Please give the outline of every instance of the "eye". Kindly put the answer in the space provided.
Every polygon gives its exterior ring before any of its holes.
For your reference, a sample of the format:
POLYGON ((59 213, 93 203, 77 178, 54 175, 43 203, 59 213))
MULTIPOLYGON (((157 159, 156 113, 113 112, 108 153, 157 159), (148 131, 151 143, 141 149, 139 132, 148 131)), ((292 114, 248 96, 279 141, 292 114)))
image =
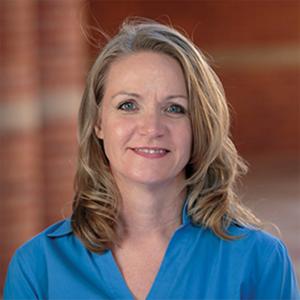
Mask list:
POLYGON ((120 110, 127 111, 135 111, 137 108, 136 104, 132 101, 124 101, 126 102, 121 102, 123 103, 119 104, 117 108, 120 110))
POLYGON ((178 104, 172 104, 166 108, 166 112, 174 114, 184 114, 186 113, 186 109, 182 106, 178 104))

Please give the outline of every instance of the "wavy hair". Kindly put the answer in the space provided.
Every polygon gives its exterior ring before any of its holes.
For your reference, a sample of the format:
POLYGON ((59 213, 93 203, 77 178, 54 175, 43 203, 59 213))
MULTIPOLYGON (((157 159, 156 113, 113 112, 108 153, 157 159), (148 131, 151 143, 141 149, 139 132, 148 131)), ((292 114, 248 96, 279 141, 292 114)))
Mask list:
POLYGON ((102 252, 119 243, 122 238, 118 232, 121 196, 109 168, 109 162, 105 154, 102 140, 98 139, 95 133, 94 128, 98 120, 105 87, 105 81, 109 67, 115 60, 123 56, 142 51, 152 51, 169 55, 179 63, 184 74, 188 93, 193 139, 191 156, 186 168, 187 209, 193 223, 209 228, 219 237, 225 239, 235 239, 227 231, 228 226, 233 222, 244 226, 261 227, 261 222, 252 213, 249 209, 242 205, 235 193, 235 184, 239 175, 247 172, 247 167, 239 155, 230 137, 230 117, 222 84, 202 53, 186 36, 173 28, 150 20, 125 20, 117 34, 107 43, 98 56, 89 73, 79 112, 79 149, 77 170, 74 183, 75 189, 75 194, 71 219, 73 231, 91 251, 102 252))

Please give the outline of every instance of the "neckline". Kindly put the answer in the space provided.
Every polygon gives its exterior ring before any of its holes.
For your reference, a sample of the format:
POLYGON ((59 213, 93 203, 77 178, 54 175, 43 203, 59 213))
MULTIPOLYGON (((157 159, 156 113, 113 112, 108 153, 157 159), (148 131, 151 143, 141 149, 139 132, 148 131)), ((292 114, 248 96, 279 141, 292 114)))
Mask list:
MULTIPOLYGON (((183 251, 188 244, 186 241, 186 236, 181 236, 185 239, 179 242, 178 243, 178 238, 180 238, 180 231, 188 224, 183 224, 176 229, 171 237, 165 252, 161 261, 160 265, 149 290, 146 296, 145 295, 145 300, 154 299, 157 292, 160 288, 159 287, 164 277, 170 263, 170 259, 176 255, 178 255, 178 251, 183 251)), ((111 250, 109 250, 104 254, 106 258, 103 262, 102 260, 103 265, 101 266, 105 267, 105 273, 109 274, 109 276, 105 276, 108 284, 113 292, 115 298, 123 298, 130 299, 134 300, 135 298, 127 283, 115 258, 111 250)))
MULTIPOLYGON (((160 265, 145 299, 151 299, 155 294, 159 284, 161 282, 165 272, 169 263, 169 257, 173 256, 172 251, 178 251, 178 249, 175 249, 174 243, 180 247, 178 248, 183 248, 188 243, 182 242, 176 244, 176 240, 178 239, 179 233, 183 228, 190 224, 190 219, 187 210, 188 203, 186 200, 183 206, 181 218, 182 224, 175 230, 170 239, 168 245, 161 261, 160 265)), ((107 274, 111 274, 107 278, 108 283, 111 287, 115 297, 120 298, 127 297, 125 298, 134 300, 135 298, 128 286, 119 266, 111 250, 107 250, 104 255, 107 260, 106 263, 103 264, 106 270, 107 274)))

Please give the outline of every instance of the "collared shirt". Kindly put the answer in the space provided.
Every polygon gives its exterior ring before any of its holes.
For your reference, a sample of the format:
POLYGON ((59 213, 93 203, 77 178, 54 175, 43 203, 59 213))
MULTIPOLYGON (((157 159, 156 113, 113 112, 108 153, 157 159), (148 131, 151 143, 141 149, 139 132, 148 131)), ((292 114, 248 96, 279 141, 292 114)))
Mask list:
MULTIPOLYGON (((280 299, 299 299, 299 291, 292 265, 285 246, 281 241, 265 232, 258 230, 232 225, 229 229, 230 234, 242 236, 240 239, 227 241, 219 238, 211 230, 198 226, 192 225, 184 207, 182 217, 182 224, 173 234, 158 272, 146 299, 280 299)), ((29 241, 17 250, 10 264, 6 280, 4 292, 4 299, 134 299, 115 261, 111 251, 107 251, 102 254, 94 253, 86 249, 82 243, 72 232, 70 220, 67 219, 53 225, 29 241)))

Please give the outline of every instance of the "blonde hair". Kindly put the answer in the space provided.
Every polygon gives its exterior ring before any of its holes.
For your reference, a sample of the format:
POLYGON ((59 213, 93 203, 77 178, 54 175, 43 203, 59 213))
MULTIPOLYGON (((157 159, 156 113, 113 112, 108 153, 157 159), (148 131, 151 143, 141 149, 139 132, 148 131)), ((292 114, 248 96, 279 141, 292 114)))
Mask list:
POLYGON ((94 131, 98 118, 105 86, 105 80, 109 66, 117 59, 123 56, 140 51, 152 51, 169 55, 175 59, 181 66, 185 77, 188 94, 190 115, 193 137, 191 159, 186 167, 187 209, 193 223, 210 228, 218 237, 226 239, 232 239, 236 238, 228 234, 227 227, 233 222, 245 226, 261 227, 261 223, 247 208, 243 206, 234 192, 234 186, 239 175, 246 172, 247 168, 245 164, 238 154, 235 147, 230 138, 230 121, 228 108, 222 84, 199 49, 185 36, 173 28, 150 20, 130 20, 123 23, 118 34, 110 40, 100 53, 90 71, 79 111, 79 154, 77 170, 75 178, 75 198, 73 204, 72 225, 74 233, 82 240, 86 247, 92 251, 101 252, 119 243, 121 238, 118 233, 120 206, 120 195, 109 168, 109 162, 105 155, 102 140, 98 139, 94 131))

